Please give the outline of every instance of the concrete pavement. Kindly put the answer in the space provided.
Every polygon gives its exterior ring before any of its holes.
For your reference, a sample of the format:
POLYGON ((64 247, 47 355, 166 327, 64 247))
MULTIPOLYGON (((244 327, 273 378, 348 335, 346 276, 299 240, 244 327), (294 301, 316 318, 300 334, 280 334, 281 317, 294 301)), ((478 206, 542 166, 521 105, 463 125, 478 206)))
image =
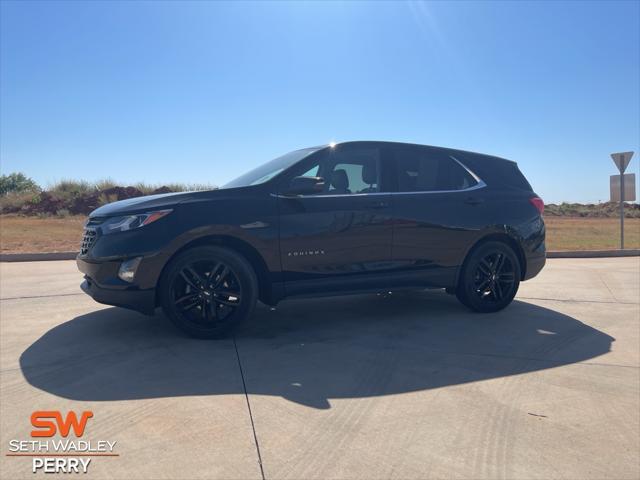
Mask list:
POLYGON ((540 276, 522 284, 516 303, 501 313, 485 316, 470 313, 442 291, 284 301, 274 312, 262 306, 233 339, 209 342, 184 338, 163 316, 150 317, 97 304, 77 290, 81 278, 72 261, 0 264, 0 418, 1 478, 32 478, 30 458, 6 457, 10 439, 31 439, 30 414, 35 410, 93 410, 83 439, 117 441, 115 457, 92 457, 89 478, 300 478, 639 478, 640 470, 640 258, 550 260, 540 276))

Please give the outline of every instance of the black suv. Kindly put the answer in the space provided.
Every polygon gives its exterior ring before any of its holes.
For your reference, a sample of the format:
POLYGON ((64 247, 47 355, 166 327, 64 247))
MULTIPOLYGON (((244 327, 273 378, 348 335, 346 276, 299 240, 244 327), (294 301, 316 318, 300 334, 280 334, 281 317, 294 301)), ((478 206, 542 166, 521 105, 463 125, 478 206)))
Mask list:
POLYGON ((297 150, 262 165, 217 190, 149 196, 115 202, 96 209, 88 219, 77 264, 86 277, 81 288, 99 302, 131 308, 151 315, 159 305, 173 322, 192 336, 210 338, 222 336, 251 314, 257 299, 272 306, 285 297, 390 290, 401 288, 444 288, 476 312, 494 312, 507 306, 515 296, 520 282, 534 277, 545 264, 545 227, 541 216, 544 206, 513 161, 476 153, 421 145, 370 141, 334 144, 297 150))

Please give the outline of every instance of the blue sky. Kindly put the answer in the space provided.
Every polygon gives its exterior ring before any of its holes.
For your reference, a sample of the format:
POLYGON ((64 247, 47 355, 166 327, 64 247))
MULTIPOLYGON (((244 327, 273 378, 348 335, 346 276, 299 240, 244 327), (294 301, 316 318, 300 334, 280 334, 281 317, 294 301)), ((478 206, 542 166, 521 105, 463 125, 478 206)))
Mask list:
POLYGON ((405 141, 466 149, 503 156, 517 161, 537 191, 547 202, 608 200, 609 175, 617 173, 608 153, 627 150, 637 151, 628 171, 638 173, 640 141, 640 2, 437 2, 433 3, 329 2, 324 3, 122 2, 1 2, 0 56, 0 166, 2 173, 21 171, 43 184, 64 178, 99 179, 109 177, 123 183, 203 182, 222 184, 258 164, 293 149, 336 141, 366 139, 405 141))

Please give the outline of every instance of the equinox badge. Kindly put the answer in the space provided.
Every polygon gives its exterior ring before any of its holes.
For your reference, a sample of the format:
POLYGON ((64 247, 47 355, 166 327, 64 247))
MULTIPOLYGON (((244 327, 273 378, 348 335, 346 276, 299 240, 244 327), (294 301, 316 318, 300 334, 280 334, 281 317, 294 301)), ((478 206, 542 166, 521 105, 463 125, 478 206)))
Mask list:
POLYGON ((292 257, 303 256, 320 255, 324 255, 325 251, 321 249, 316 249, 318 250, 313 250, 297 251, 289 252, 288 251, 287 256, 292 257))

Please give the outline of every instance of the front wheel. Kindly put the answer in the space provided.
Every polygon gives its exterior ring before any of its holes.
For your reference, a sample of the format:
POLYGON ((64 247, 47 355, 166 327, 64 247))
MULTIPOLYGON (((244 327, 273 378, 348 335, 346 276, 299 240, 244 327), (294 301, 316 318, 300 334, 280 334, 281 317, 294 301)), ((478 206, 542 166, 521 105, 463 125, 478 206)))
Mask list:
POLYGON ((232 250, 215 246, 205 246, 191 249, 180 254, 169 263, 160 284, 160 299, 163 310, 176 326, 191 336, 199 338, 219 338, 226 335, 251 314, 257 300, 257 282, 255 274, 249 263, 241 256, 232 250))
POLYGON ((499 311, 511 303, 518 290, 521 276, 521 270, 519 261, 513 250, 506 244, 499 242, 487 242, 472 252, 463 267, 456 293, 458 299, 466 306, 474 311, 485 313, 499 311))

